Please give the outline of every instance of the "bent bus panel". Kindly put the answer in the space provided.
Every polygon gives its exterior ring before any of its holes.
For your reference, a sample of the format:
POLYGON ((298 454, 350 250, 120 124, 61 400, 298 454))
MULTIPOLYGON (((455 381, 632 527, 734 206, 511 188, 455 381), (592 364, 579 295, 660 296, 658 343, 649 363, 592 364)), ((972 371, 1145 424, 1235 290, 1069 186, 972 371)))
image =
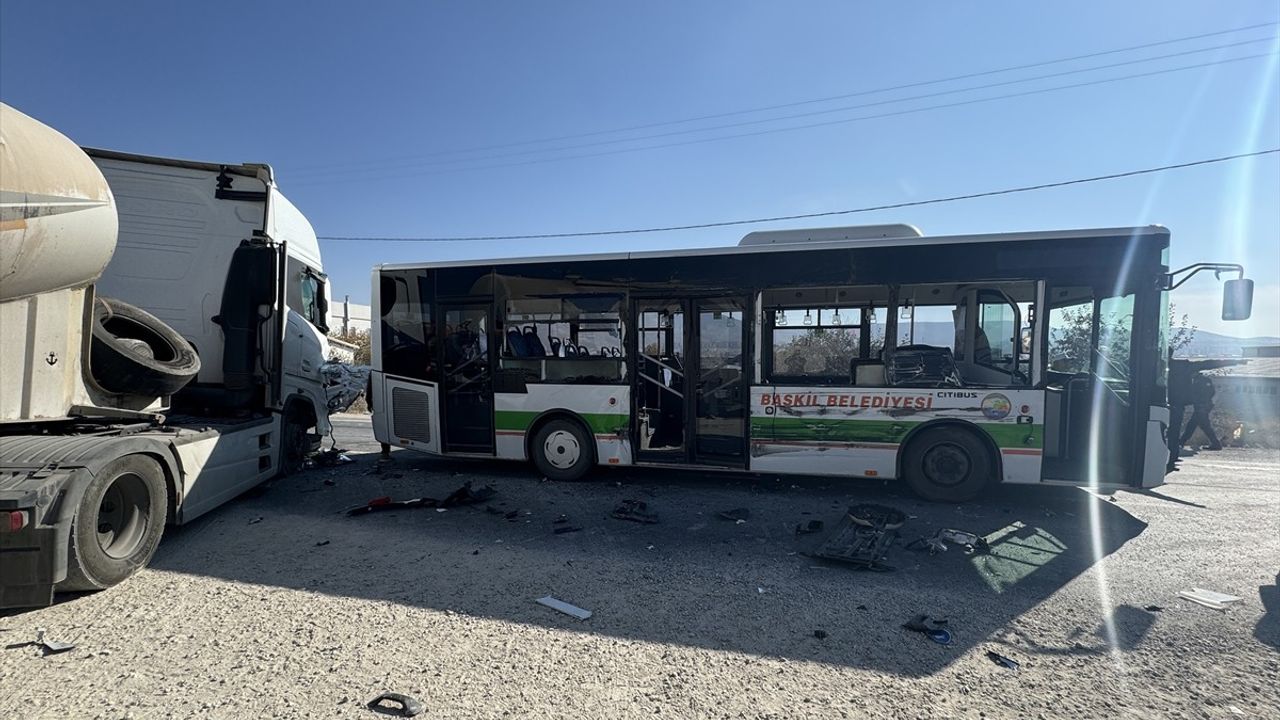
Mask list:
POLYGON ((724 468, 775 473, 894 478, 933 487, 938 498, 970 495, 975 474, 1008 482, 1151 486, 1162 482, 1165 464, 1168 230, 1150 227, 944 237, 828 230, 730 248, 381 266, 374 270, 373 404, 375 433, 380 442, 438 454, 533 460, 546 475, 576 475, 584 465, 646 464, 724 468))

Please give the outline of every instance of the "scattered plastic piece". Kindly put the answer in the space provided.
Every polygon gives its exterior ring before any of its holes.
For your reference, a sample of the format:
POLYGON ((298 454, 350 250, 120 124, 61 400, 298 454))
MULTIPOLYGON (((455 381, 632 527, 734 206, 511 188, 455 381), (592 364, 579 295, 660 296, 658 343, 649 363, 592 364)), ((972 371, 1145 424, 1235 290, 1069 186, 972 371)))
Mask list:
POLYGON ((329 540, 326 540, 315 543, 315 547, 320 547, 329 545, 331 541, 329 540))
POLYGON ((385 692, 367 702, 367 707, 373 710, 391 714, 395 714, 401 717, 412 717, 421 713, 424 709, 422 703, 415 699, 401 693, 385 692), (395 703, 395 706, 386 706, 385 702, 395 703))
POLYGON ((828 637, 828 633, 826 631, 819 629, 813 631, 813 636, 818 639, 825 639, 828 637))
POLYGON ((612 511, 611 516, 618 519, 649 524, 654 524, 658 522, 658 516, 648 510, 645 502, 633 499, 628 499, 623 501, 612 511))
POLYGON ((947 630, 938 626, 948 623, 946 619, 931 619, 928 615, 920 614, 915 616, 910 620, 902 625, 903 628, 914 632, 922 633, 938 644, 949 645, 952 641, 952 634, 947 630))
POLYGON ((993 651, 987 651, 986 655, 988 659, 997 664, 1011 670, 1019 670, 1020 663, 1008 657, 993 651))
POLYGON ((589 619, 592 615, 591 611, 578 607, 562 601, 551 596, 546 596, 536 600, 537 603, 553 609, 581 620, 589 619))
POLYGON ((1144 611, 1151 612, 1160 612, 1164 610, 1163 606, 1155 605, 1148 605, 1144 607, 1144 611))
POLYGON ((1178 596, 1201 605, 1215 609, 1225 610, 1233 603, 1238 602, 1243 598, 1200 588, 1194 588, 1189 591, 1179 591, 1178 596))
POLYGON ((750 515, 749 509, 745 508, 737 508, 716 513, 720 519, 739 522, 749 519, 750 515))
POLYGON ((558 527, 553 530, 553 534, 564 534, 582 531, 583 528, 576 526, 563 525, 565 526, 558 527))

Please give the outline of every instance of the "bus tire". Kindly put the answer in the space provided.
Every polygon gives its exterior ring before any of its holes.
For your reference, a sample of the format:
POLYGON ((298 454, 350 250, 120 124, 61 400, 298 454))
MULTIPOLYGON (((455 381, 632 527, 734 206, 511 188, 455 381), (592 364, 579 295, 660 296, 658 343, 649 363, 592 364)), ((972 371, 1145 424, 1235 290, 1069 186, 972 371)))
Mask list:
POLYGON ((979 496, 990 486, 994 477, 996 465, 986 444, 972 432, 959 428, 942 426, 924 430, 911 440, 905 449, 902 464, 903 474, 912 491, 923 499, 935 502, 966 502, 979 496))
POLYGON ((531 448, 534 462, 539 471, 549 479, 567 481, 580 480, 595 466, 596 456, 593 436, 586 432, 580 424, 566 419, 557 418, 544 423, 535 434, 531 448))
POLYGON ((163 469, 154 459, 140 454, 131 454, 116 459, 107 464, 88 485, 77 507, 70 532, 66 579, 57 585, 57 591, 88 591, 104 589, 124 580, 148 564, 158 545, 166 522, 168 501, 163 469))

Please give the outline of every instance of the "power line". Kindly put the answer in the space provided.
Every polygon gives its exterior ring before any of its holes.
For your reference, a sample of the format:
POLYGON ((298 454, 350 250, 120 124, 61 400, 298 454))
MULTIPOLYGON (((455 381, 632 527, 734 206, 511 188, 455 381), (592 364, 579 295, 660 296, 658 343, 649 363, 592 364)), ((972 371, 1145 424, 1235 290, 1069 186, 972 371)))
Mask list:
POLYGON ((1276 40, 1276 36, 1261 38, 1162 55, 997 82, 885 100, 765 118, 761 118, 697 128, 689 128, 627 138, 604 140, 566 146, 526 150, 467 158, 421 162, 416 161, 340 172, 346 177, 356 174, 381 173, 385 171, 475 162, 620 144, 777 122, 928 99, 1037 81, 1156 61, 1276 40))
POLYGON ((456 242, 555 239, 626 235, 735 226, 853 214, 938 204, 1012 194, 1132 177, 1213 164, 1278 153, 1280 148, 1268 149, 1182 163, 1055 182, 937 198, 823 212, 656 227, 594 231, 507 235, 441 237, 385 237, 319 236, 318 240, 362 242, 456 242))
POLYGON ((1274 21, 1227 29, 1077 55, 950 76, 823 97, 669 120, 608 129, 466 148, 438 151, 378 160, 369 160, 318 166, 300 166, 297 170, 302 171, 375 164, 409 158, 426 158, 486 151, 635 131, 802 106, 951 82, 1111 55, 1248 31, 1266 27, 1274 27, 1278 24, 1274 21))
MULTIPOLYGON (((451 168, 434 171, 419 171, 384 175, 377 179, 389 179, 447 174, 463 171, 495 169, 599 157, 757 136, 908 115, 935 110, 980 104, 1002 100, 1106 84, 1274 56, 1277 52, 1269 52, 1132 74, 985 97, 841 119, 674 142, 562 156, 469 167, 451 168)), ((327 184, 348 181, 345 176, 328 180, 306 179, 293 184, 297 186, 327 184)))

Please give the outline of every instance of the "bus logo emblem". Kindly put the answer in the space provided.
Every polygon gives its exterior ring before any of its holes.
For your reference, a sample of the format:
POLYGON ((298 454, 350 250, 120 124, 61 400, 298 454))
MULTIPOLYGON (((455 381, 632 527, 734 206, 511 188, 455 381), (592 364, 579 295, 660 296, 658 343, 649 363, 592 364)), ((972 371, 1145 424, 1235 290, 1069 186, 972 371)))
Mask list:
POLYGON ((1012 406, 1010 400, 1005 395, 998 393, 993 393, 986 396, 981 403, 981 409, 984 416, 989 420, 1002 420, 1010 414, 1012 406))

